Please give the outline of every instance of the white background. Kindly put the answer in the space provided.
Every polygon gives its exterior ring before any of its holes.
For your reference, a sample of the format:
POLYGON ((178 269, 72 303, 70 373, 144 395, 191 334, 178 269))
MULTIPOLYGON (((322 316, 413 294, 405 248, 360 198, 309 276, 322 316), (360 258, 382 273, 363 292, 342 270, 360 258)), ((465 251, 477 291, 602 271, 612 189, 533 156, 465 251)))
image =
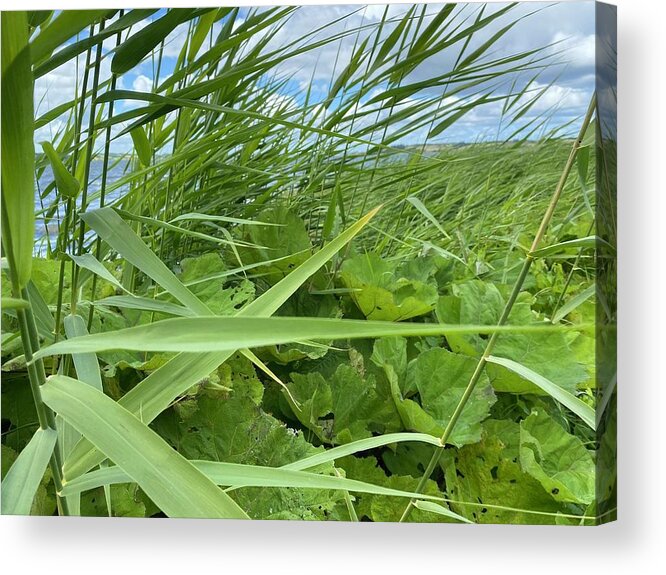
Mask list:
MULTIPOLYGON (((76 573, 105 572, 137 573, 145 570, 155 574, 204 572, 333 573, 500 573, 527 572, 549 574, 616 572, 643 574, 666 573, 666 551, 664 498, 666 485, 664 415, 666 411, 664 329, 665 283, 663 279, 664 259, 666 147, 664 60, 666 55, 664 3, 644 0, 617 0, 619 19, 619 268, 620 329, 619 336, 619 465, 620 481, 619 522, 601 528, 435 525, 356 524, 169 520, 0 517, 0 564, 4 573, 76 573)), ((91 7, 92 2, 0 0, 2 9, 91 7)), ((105 0, 96 6, 138 7, 193 4, 187 0, 176 2, 116 2, 105 0)), ((196 5, 221 5, 229 2, 197 0, 196 5)), ((231 4, 260 4, 240 1, 231 4)))

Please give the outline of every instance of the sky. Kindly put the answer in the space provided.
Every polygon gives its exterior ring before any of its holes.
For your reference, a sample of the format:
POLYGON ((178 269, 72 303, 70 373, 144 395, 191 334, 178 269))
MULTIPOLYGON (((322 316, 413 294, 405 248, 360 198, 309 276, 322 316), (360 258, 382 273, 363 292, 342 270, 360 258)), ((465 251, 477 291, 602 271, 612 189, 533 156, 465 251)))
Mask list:
MULTIPOLYGON (((551 113, 550 128, 570 124, 564 133, 568 135, 576 132, 576 122, 585 112, 594 87, 595 38, 594 33, 594 2, 522 3, 474 40, 480 44, 518 15, 525 17, 493 46, 492 56, 504 55, 551 45, 546 51, 554 63, 541 74, 533 88, 546 91, 521 121, 525 122, 544 113, 551 113)), ((283 100, 298 105, 309 84, 314 98, 325 98, 331 80, 343 70, 352 54, 355 38, 352 34, 340 41, 292 58, 280 65, 276 73, 288 79, 283 89, 283 100)), ((272 45, 297 41, 308 32, 345 16, 338 24, 327 29, 327 34, 378 22, 384 11, 384 5, 357 5, 300 6, 272 41, 272 45)), ((502 104, 498 102, 474 109, 440 135, 436 142, 470 142, 496 139, 508 133, 498 131, 502 104)), ((83 55, 77 61, 70 61, 37 80, 35 86, 35 103, 37 116, 72 98, 84 64, 83 55)), ((148 59, 118 78, 118 89, 152 91, 154 75, 152 59, 148 59)), ((453 51, 445 51, 432 57, 410 74, 406 81, 417 81, 450 70, 456 55, 453 51)), ((185 39, 187 25, 181 25, 166 38, 161 77, 170 74, 185 39)), ((108 78, 115 39, 110 38, 104 41, 101 79, 108 78)), ((35 131, 35 141, 51 140, 58 128, 60 119, 35 131)), ((462 19, 476 13, 481 3, 457 6, 457 18, 462 19)), ((132 146, 128 135, 114 140, 113 151, 124 151, 132 146)), ((424 141, 427 131, 422 130, 411 133, 405 144, 416 144, 424 141)), ((400 16, 409 8, 410 4, 391 4, 388 16, 400 16)), ((429 4, 427 10, 429 15, 435 15, 442 5, 429 4)), ((124 100, 120 103, 119 112, 136 104, 124 100)), ((505 4, 492 2, 487 10, 497 10, 505 4)), ((432 92, 414 95, 415 100, 432 96, 432 92)), ((223 24, 217 23, 214 28, 214 36, 223 24)), ((242 9, 241 17, 247 15, 249 9, 242 9)), ((162 16, 161 10, 153 18, 162 16)), ((134 26, 133 33, 142 26, 134 26)), ((512 78, 507 78, 507 88, 512 78)))

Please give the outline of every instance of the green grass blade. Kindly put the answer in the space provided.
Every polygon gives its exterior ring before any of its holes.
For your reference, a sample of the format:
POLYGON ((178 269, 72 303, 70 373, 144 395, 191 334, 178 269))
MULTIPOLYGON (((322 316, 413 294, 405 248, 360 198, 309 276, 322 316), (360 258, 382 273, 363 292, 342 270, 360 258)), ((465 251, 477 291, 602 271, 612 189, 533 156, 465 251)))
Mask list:
POLYGON ((233 317, 203 316, 188 318, 175 318, 109 332, 99 333, 58 342, 40 350, 35 355, 36 359, 53 355, 121 349, 138 351, 187 352, 195 353, 208 352, 232 352, 239 349, 281 344, 309 340, 356 339, 395 336, 427 336, 453 334, 488 334, 498 332, 526 333, 552 331, 559 328, 544 324, 509 326, 426 324, 405 322, 371 321, 297 317, 242 317, 238 315, 233 317))
POLYGON ((415 196, 410 196, 405 199, 411 204, 435 226, 437 230, 441 233, 444 238, 450 239, 449 233, 447 233, 439 222, 427 208, 419 198, 415 196))
POLYGON ((30 441, 20 453, 2 482, 1 497, 1 511, 3 515, 29 515, 35 494, 42 479, 55 445, 58 433, 52 429, 38 429, 30 441))
MULTIPOLYGON (((361 481, 346 478, 288 469, 213 461, 190 461, 192 465, 215 484, 221 486, 282 488, 286 487, 325 490, 342 490, 379 495, 401 497, 413 497, 430 500, 441 500, 441 498, 388 488, 361 481)), ((110 484, 131 482, 131 478, 121 469, 116 466, 90 472, 68 483, 63 490, 63 495, 71 495, 110 484)))
POLYGON ((28 301, 19 298, 7 297, 1 297, 1 306, 3 310, 16 309, 27 309, 30 305, 28 301))
POLYGON ((439 438, 424 433, 403 432, 405 433, 392 433, 365 439, 355 441, 332 448, 325 451, 298 461, 282 466, 283 469, 304 470, 309 469, 338 459, 364 451, 373 449, 394 443, 409 442, 417 442, 424 443, 440 447, 441 445, 439 438))
MULTIPOLYGON (((73 359, 78 379, 102 392, 102 381, 97 356, 93 353, 83 353, 81 354, 73 354, 72 359, 73 359)), ((67 338, 71 339, 88 335, 85 321, 81 316, 68 314, 63 321, 67 338)))
POLYGON ((110 283, 116 288, 129 294, 129 293, 116 277, 96 258, 91 254, 83 254, 78 256, 73 254, 68 254, 71 259, 81 268, 83 268, 97 275, 101 278, 110 283))
POLYGON ((43 29, 38 34, 31 43, 32 62, 36 63, 46 56, 50 55, 55 49, 68 40, 72 38, 96 21, 105 16, 111 16, 116 10, 64 10, 43 29))
POLYGON ((3 11, 1 15, 1 99, 3 103, 1 110, 1 135, 2 209, 3 213, 2 234, 5 255, 10 250, 12 270, 19 289, 24 288, 30 280, 35 227, 34 210, 34 175, 35 155, 33 139, 33 83, 28 42, 28 26, 25 12, 11 12, 3 11))
POLYGON ((429 501, 416 501, 414 504, 416 508, 421 510, 430 512, 445 516, 467 524, 473 524, 473 522, 443 506, 429 501))
POLYGON ((144 129, 141 125, 130 131, 130 135, 134 144, 134 148, 140 161, 143 166, 149 166, 152 158, 152 148, 144 129))
POLYGON ((138 64, 161 42, 180 24, 196 16, 196 9, 168 9, 164 16, 152 22, 123 42, 116 51, 111 64, 111 71, 115 74, 123 74, 138 64))
POLYGON ((119 215, 111 208, 103 208, 80 214, 85 223, 130 263, 145 273, 164 288, 184 305, 200 314, 210 314, 208 307, 202 302, 188 289, 181 282, 135 233, 119 215))
MULTIPOLYGON (((118 404, 145 423, 149 423, 171 404, 175 398, 184 393, 199 381, 206 377, 231 356, 233 352, 193 354, 180 353, 156 370, 134 387, 119 400, 118 404)), ((69 479, 74 478, 84 473, 105 459, 104 455, 99 452, 84 438, 74 449, 66 460, 63 467, 65 477, 69 479)))
POLYGON ((552 323, 557 323, 582 304, 595 294, 596 288, 596 284, 593 284, 580 293, 568 300, 554 315, 552 319, 552 323))
POLYGON ((172 223, 180 221, 189 221, 193 220, 206 221, 219 221, 229 223, 244 225, 269 226, 284 226, 284 224, 270 222, 266 222, 216 215, 212 215, 190 212, 178 216, 172 219, 169 223, 172 223))
POLYGON ((94 35, 68 45, 60 50, 34 69, 35 78, 39 78, 63 64, 71 60, 81 53, 94 46, 105 39, 135 24, 148 17, 157 11, 156 9, 135 9, 128 12, 108 26, 102 31, 94 35))
POLYGON ((48 159, 51 165, 58 191, 63 195, 70 198, 76 198, 80 190, 80 185, 77 179, 68 171, 51 143, 46 141, 41 143, 42 148, 48 159))
POLYGON ((150 298, 130 295, 122 296, 112 296, 96 301, 94 305, 100 305, 111 306, 128 309, 134 309, 155 312, 184 317, 191 317, 195 315, 190 309, 173 303, 150 298))
POLYGON ((512 360, 493 356, 488 356, 487 361, 504 367, 510 370, 534 384, 547 393, 556 400, 579 416, 591 429, 596 430, 595 412, 594 409, 567 391, 530 369, 512 360))
POLYGON ((561 252, 567 249, 575 248, 578 249, 595 249, 600 241, 607 247, 613 248, 608 243, 596 236, 587 236, 589 237, 579 238, 562 242, 545 247, 535 251, 530 254, 534 257, 547 257, 561 252))
POLYGON ((83 382, 63 376, 51 376, 41 388, 45 403, 75 427, 136 482, 164 513, 172 517, 224 518, 248 518, 235 502, 153 431, 107 396, 83 382))

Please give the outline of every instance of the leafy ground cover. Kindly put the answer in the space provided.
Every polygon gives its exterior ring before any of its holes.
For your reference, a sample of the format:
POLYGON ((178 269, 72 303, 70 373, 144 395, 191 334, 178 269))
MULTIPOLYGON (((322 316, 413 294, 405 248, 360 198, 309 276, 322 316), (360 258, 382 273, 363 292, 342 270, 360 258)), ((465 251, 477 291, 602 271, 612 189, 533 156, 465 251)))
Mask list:
MULTIPOLYGON (((563 137, 456 146, 391 146, 398 136, 427 124, 433 137, 489 95, 476 96, 457 109, 402 108, 420 88, 408 76, 425 51, 448 49, 452 33, 464 38, 483 33, 484 12, 458 29, 448 6, 433 16, 410 7, 404 16, 383 23, 356 46, 348 68, 332 83, 324 116, 306 97, 295 109, 266 103, 281 90, 279 78, 265 81, 272 66, 305 48, 254 43, 263 29, 272 38, 294 10, 286 7, 251 12, 240 20, 237 9, 146 11, 3 15, 3 38, 2 503, 4 513, 214 517, 356 521, 587 524, 598 523, 597 506, 614 495, 614 479, 598 487, 598 398, 594 325, 604 304, 595 298, 595 126, 591 106, 578 143, 563 137), (52 144, 25 166, 27 183, 5 181, 5 89, 17 88, 80 53, 97 62, 83 84, 93 93, 61 108, 68 117, 52 144), (150 93, 117 91, 115 80, 146 56, 159 63, 161 41, 178 24, 190 28, 173 73, 150 93), (113 103, 125 99, 140 103, 118 115, 131 123, 132 149, 117 158, 110 154, 113 103), (26 243, 13 222, 35 218, 46 233, 26 243), (375 122, 368 127, 358 106, 379 89, 375 122), (95 126, 98 148, 85 142, 84 116, 95 126), (111 58, 111 77, 98 81, 102 57, 111 58), (560 197, 543 230, 539 226, 556 190, 560 197), (29 44, 33 59, 23 61, 10 50, 29 44), (98 48, 106 38, 118 39, 114 53, 98 48), (215 24, 223 27, 217 42, 205 42, 215 24), (113 163, 124 172, 116 180, 107 177, 113 163), (131 24, 147 18, 147 26, 132 34, 131 24), (77 43, 60 44, 88 28, 77 43), (40 189, 36 203, 32 192, 35 173, 40 189)), ((489 80, 503 79, 526 54, 504 63, 462 47, 455 70, 459 82, 487 72, 489 80)), ((524 116, 514 96, 506 98, 507 115, 524 116)), ((6 121, 29 123, 32 143, 33 109, 6 121)))

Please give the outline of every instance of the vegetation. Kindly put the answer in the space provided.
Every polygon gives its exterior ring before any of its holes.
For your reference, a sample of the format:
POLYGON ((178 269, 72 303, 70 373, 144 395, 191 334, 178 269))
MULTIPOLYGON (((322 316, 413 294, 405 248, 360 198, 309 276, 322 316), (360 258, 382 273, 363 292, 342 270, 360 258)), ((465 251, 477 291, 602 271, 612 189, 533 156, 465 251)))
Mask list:
POLYGON ((2 513, 37 514, 489 523, 593 524, 602 521, 596 507, 615 493, 613 474, 599 484, 599 428, 610 391, 598 389, 595 359, 595 101, 576 123, 579 138, 557 138, 546 114, 530 119, 529 112, 544 92, 534 85, 553 58, 540 49, 500 56, 492 48, 517 22, 512 5, 463 12, 451 3, 433 13, 419 4, 372 22, 340 27, 346 16, 292 43, 279 40, 298 8, 236 9, 105 10, 2 13, 2 513), (282 65, 295 57, 342 43, 353 47, 320 98, 308 87, 296 96, 282 65), (501 108, 504 142, 443 146, 437 137, 487 103, 501 108), (34 80, 67 63, 80 63, 79 89, 72 99, 36 118, 33 105, 34 80), (142 62, 152 63, 153 85, 150 91, 124 90, 118 79, 142 62), (165 50, 174 29, 186 31, 174 68, 164 75, 165 50), (414 76, 428 57, 450 53, 452 68, 414 76), (50 123, 54 136, 34 151, 34 131, 50 123), (124 153, 113 147, 127 134, 132 142, 124 153))

